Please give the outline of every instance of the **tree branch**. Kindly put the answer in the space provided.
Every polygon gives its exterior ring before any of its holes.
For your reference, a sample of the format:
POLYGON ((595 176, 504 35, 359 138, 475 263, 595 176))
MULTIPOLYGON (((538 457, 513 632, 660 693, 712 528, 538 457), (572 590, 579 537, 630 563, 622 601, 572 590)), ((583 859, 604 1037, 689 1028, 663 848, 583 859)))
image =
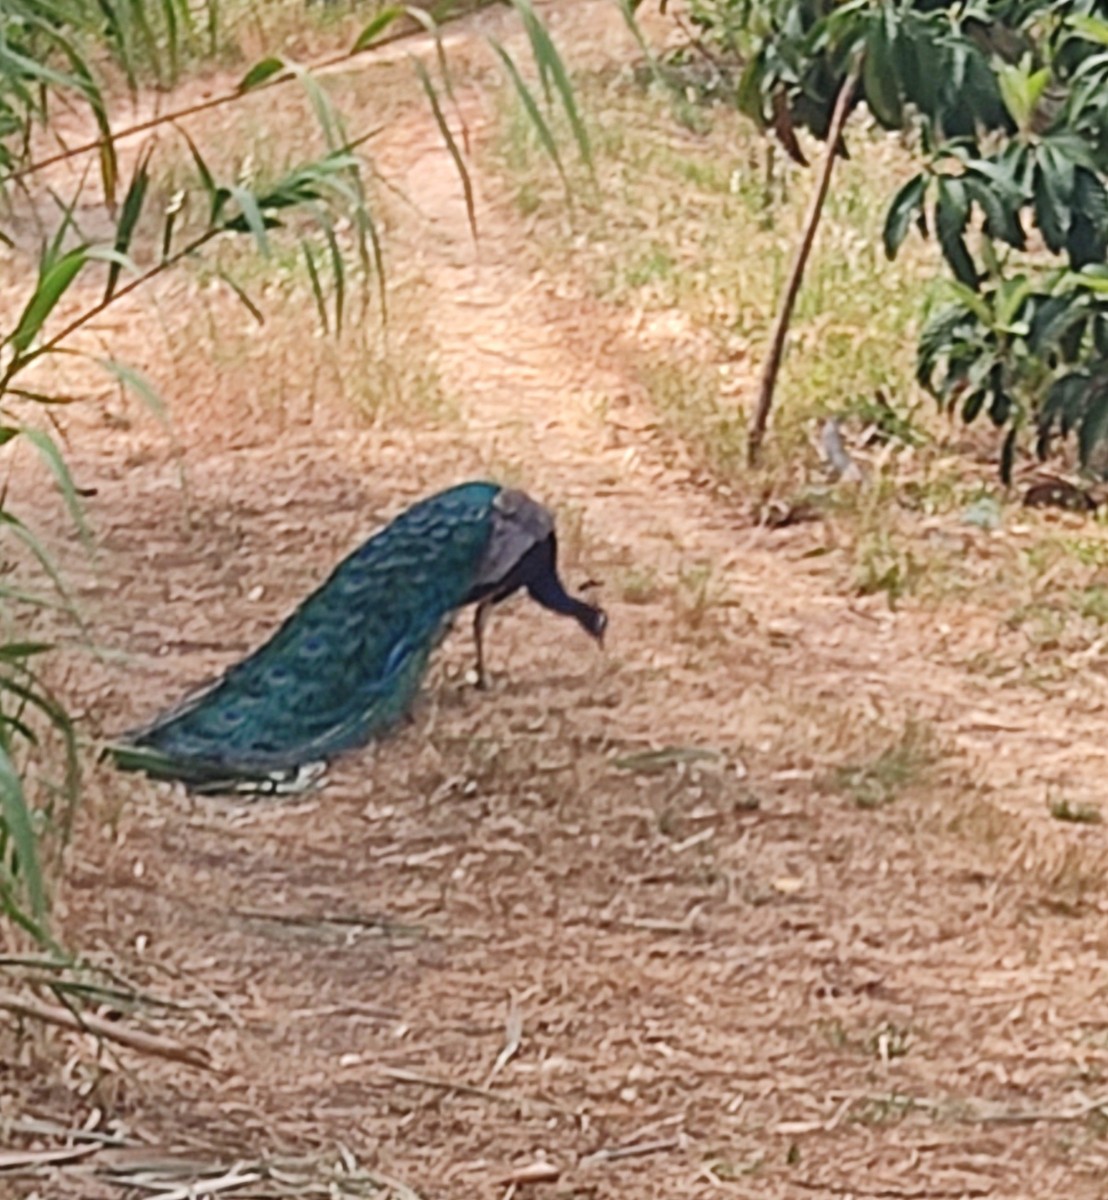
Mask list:
POLYGON ((757 462, 766 430, 791 318, 806 266, 814 241, 838 151, 842 132, 861 71, 862 59, 860 54, 855 60, 838 94, 828 132, 826 152, 816 187, 810 200, 803 233, 781 301, 760 381, 757 405, 748 436, 748 461, 752 466, 757 462))

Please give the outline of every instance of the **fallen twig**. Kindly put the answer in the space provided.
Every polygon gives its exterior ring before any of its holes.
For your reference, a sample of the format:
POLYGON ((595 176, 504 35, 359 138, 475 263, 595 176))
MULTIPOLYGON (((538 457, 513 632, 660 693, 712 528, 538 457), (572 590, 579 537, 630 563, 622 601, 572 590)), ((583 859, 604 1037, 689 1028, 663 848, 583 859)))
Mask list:
POLYGON ((993 1123, 1006 1124, 1063 1123, 1083 1120, 1096 1111, 1108 1111, 1108 1096, 1102 1096, 1067 1110, 1041 1110, 1015 1111, 1011 1110, 982 1113, 974 1117, 978 1123, 989 1124, 993 1123))
POLYGON ((66 1147, 47 1150, 9 1151, 0 1152, 0 1172, 63 1163, 88 1156, 101 1150, 102 1146, 98 1144, 85 1144, 78 1146, 66 1147))
POLYGON ((505 1024, 505 1043, 493 1064, 485 1080, 486 1088, 491 1083, 493 1079, 520 1049, 523 1026, 522 1013, 515 998, 512 996, 505 1024))
POLYGON ((554 1163, 543 1160, 539 1160, 513 1170, 510 1174, 503 1177, 500 1182, 506 1185, 510 1188, 539 1183, 551 1183, 558 1182, 561 1177, 561 1169, 554 1163))
POLYGON ((191 1181, 185 1185, 174 1190, 159 1193, 158 1200, 194 1200, 199 1197, 224 1192, 261 1181, 264 1177, 260 1172, 252 1170, 243 1172, 233 1167, 229 1172, 215 1179, 191 1181))
POLYGON ((626 1146, 607 1147, 588 1155, 580 1161, 580 1166, 584 1167, 598 1165, 630 1158, 671 1151, 680 1147, 680 1138, 669 1138, 642 1142, 626 1146))
POLYGON ((199 1069, 212 1069, 211 1057, 205 1049, 185 1046, 173 1040, 114 1022, 90 1013, 77 1013, 59 1005, 52 1005, 32 997, 22 997, 0 993, 0 1008, 28 1018, 78 1032, 90 1033, 97 1037, 123 1045, 138 1052, 181 1062, 199 1069))
POLYGON ((404 924, 384 916, 363 916, 355 914, 304 914, 271 912, 248 909, 232 909, 232 915, 251 920, 267 921, 279 924, 310 927, 329 925, 377 930, 388 935, 416 937, 427 936, 424 926, 404 924))
POLYGON ((115 1147, 141 1144, 120 1134, 107 1133, 99 1130, 68 1127, 52 1121, 30 1118, 15 1118, 8 1120, 0 1120, 0 1129, 6 1134, 22 1134, 39 1137, 45 1136, 58 1138, 70 1142, 82 1142, 115 1147))
MULTIPOLYGON (((981 1101, 954 1097, 947 1101, 896 1093, 888 1094, 859 1093, 851 1095, 836 1093, 844 1101, 830 1120, 837 1123, 853 1103, 891 1104, 938 1113, 949 1107, 957 1106, 958 1111, 952 1111, 948 1118, 963 1124, 1013 1124, 1064 1123, 1083 1120, 1095 1112, 1102 1111, 1108 1114, 1108 1093, 1067 1109, 1047 1110, 1012 1110, 991 1108, 981 1101)), ((830 1122, 817 1127, 825 1129, 834 1127, 830 1122)))
POLYGON ((522 1096, 462 1082, 445 1079, 401 1068, 386 1067, 380 1067, 381 1073, 388 1078, 397 1082, 437 1089, 476 1097, 515 1107, 522 1106, 537 1106, 568 1115, 573 1115, 570 1111, 552 1102, 540 1099, 522 1096))
POLYGON ((870 1200, 948 1200, 961 1200, 965 1198, 987 1197, 994 1194, 994 1187, 969 1187, 937 1190, 932 1187, 911 1190, 894 1188, 863 1189, 854 1183, 838 1184, 812 1180, 796 1179, 797 1185, 807 1190, 831 1194, 864 1197, 870 1200))

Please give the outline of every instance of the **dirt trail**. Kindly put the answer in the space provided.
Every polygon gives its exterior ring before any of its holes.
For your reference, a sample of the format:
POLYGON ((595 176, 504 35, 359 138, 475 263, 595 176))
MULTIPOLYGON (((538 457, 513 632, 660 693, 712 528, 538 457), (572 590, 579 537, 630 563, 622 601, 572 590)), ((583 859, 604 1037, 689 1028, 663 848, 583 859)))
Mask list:
MULTIPOLYGON (((562 1170, 561 1182, 535 1196, 1097 1196, 1107 1161, 1097 1116, 1080 1117, 1108 1064, 1102 1015, 1108 926, 1096 876, 1068 912, 1043 903, 1050 872, 1075 871, 1071 842, 1042 823, 1046 788, 1060 785, 1075 800, 1098 797, 1106 754, 1099 683, 1062 700, 972 677, 957 666, 978 634, 840 595, 801 558, 803 544, 753 528, 697 485, 651 426, 634 384, 633 345, 617 319, 529 271, 525 238, 490 179, 478 179, 479 245, 473 247, 455 173, 428 113, 413 111, 380 151, 379 164, 413 199, 420 215, 396 246, 431 282, 441 372, 462 410, 456 428, 367 431, 327 406, 291 414, 202 402, 185 416, 194 524, 175 519, 175 464, 143 445, 121 466, 118 441, 89 422, 75 456, 104 542, 99 579, 82 577, 103 641, 134 658, 76 667, 70 685, 110 729, 142 713, 254 642, 371 525, 429 487, 499 469, 558 507, 572 553, 571 580, 604 579, 613 637, 604 657, 558 621, 520 603, 492 623, 493 693, 480 697, 462 684, 468 640, 451 639, 414 723, 380 748, 346 759, 322 794, 288 804, 231 807, 101 773, 95 829, 82 844, 65 904, 75 943, 111 947, 125 969, 194 1008, 167 1023, 214 1054, 215 1077, 145 1060, 88 1072, 92 1097, 154 1147, 197 1155, 334 1154, 338 1144, 427 1199, 505 1196, 511 1171, 545 1156, 562 1170), (943 747, 934 797, 867 813, 824 784, 843 747, 916 716, 934 723, 943 747), (711 748, 721 759, 667 767, 640 756, 666 746, 711 748), (649 566, 659 586, 635 604, 620 596, 620 573, 649 566), (711 563, 711 604, 682 579, 711 563), (1004 1118, 1035 1110, 1061 1119, 1008 1125, 1004 1118), (1015 813, 1028 832, 1015 838, 996 805, 1015 813)), ((72 1092, 47 1086, 26 1058, 11 1080, 38 1110, 83 1113, 72 1092)), ((119 1196, 91 1164, 58 1173, 49 1195, 119 1196)), ((474 138, 487 135, 482 98, 463 96, 474 138)), ((505 29, 497 12, 472 25, 505 29)))
MULTIPOLYGON (((828 581, 802 562, 810 543, 801 537, 793 554, 788 536, 762 530, 691 483, 690 471, 663 466, 673 455, 650 436, 654 423, 634 382, 634 343, 615 320, 580 295, 559 300, 555 283, 529 272, 524 234, 505 223, 506 206, 478 202, 480 244, 474 247, 455 170, 434 128, 417 115, 400 143, 403 187, 416 201, 426 223, 410 246, 436 292, 436 330, 444 371, 462 404, 469 435, 526 468, 527 479, 553 500, 583 510, 600 558, 648 567, 669 583, 694 564, 710 564, 717 583, 763 635, 776 634, 783 644, 771 658, 775 685, 835 700, 852 695, 862 709, 938 722, 956 747, 1028 822, 1045 820, 1044 796, 1053 787, 1090 802, 1101 796, 1108 758, 1104 721, 1108 688, 1101 672, 1065 697, 1045 698, 1039 689, 970 676, 963 663, 982 638, 981 628, 952 627, 921 611, 889 612, 883 596, 866 601, 828 590, 828 581)), ((466 113, 471 134, 479 140, 488 134, 478 97, 466 113)), ((713 715, 713 736, 742 737, 726 710, 713 715)), ((702 713, 694 707, 682 737, 702 731, 702 713)))

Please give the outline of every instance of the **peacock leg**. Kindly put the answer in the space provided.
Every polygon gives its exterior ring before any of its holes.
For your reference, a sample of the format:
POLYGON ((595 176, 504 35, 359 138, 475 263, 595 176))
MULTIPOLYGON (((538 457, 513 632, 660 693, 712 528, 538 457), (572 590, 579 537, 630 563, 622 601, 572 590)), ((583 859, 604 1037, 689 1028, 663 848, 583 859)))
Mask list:
POLYGON ((477 604, 474 619, 474 636, 476 651, 476 687, 480 690, 488 690, 488 681, 485 670, 484 664, 483 641, 484 629, 492 604, 491 600, 484 600, 477 604))

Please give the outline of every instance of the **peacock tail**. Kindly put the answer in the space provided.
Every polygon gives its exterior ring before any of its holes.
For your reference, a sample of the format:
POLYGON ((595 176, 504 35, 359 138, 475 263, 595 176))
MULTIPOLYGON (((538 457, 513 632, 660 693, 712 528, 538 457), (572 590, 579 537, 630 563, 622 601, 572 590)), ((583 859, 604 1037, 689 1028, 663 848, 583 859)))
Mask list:
POLYGON ((131 732, 110 750, 118 766, 183 781, 203 791, 272 784, 297 778, 297 769, 362 744, 385 731, 410 709, 432 653, 454 613, 481 584, 481 573, 494 538, 494 505, 502 489, 488 482, 459 485, 415 504, 339 564, 326 581, 287 618, 270 640, 225 673, 215 684, 144 728, 131 732))

